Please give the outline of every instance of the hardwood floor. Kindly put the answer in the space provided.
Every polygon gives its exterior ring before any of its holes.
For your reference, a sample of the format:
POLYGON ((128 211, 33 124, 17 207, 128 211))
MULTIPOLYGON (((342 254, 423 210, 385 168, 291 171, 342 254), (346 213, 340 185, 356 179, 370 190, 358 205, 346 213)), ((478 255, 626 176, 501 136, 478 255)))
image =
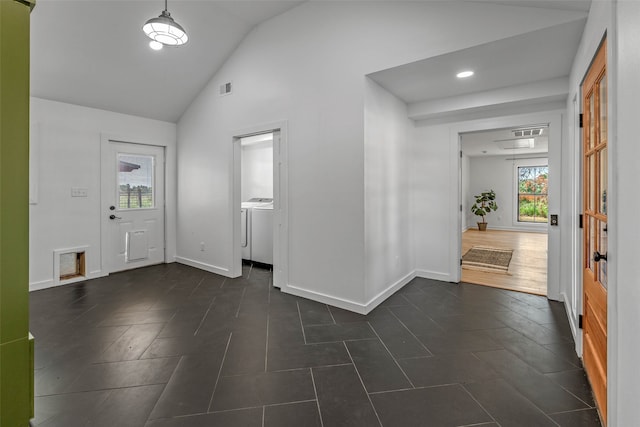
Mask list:
POLYGON ((541 233, 489 230, 481 232, 476 229, 470 229, 462 233, 462 254, 466 253, 472 246, 485 246, 508 249, 513 249, 513 256, 509 267, 508 274, 485 272, 462 268, 462 274, 461 278, 463 282, 483 285, 546 296, 547 290, 547 233, 541 233))

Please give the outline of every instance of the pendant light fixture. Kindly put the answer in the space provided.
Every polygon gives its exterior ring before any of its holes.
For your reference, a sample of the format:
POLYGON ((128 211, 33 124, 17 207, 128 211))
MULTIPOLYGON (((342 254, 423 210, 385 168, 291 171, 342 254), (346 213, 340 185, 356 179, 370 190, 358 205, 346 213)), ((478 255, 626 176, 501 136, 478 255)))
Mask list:
POLYGON ((165 0, 165 8, 158 17, 149 19, 143 26, 143 30, 148 37, 154 41, 163 45, 174 46, 179 46, 184 44, 188 41, 188 37, 183 27, 174 21, 167 9, 167 0, 165 0))

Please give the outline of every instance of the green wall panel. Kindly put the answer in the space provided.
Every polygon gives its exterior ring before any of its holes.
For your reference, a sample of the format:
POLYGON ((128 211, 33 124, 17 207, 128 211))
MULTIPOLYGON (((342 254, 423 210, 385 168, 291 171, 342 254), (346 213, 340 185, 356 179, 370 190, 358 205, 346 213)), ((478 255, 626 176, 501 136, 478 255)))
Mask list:
POLYGON ((30 8, 28 2, 12 0, 0 0, 0 427, 28 427, 32 401, 30 396, 32 372, 28 334, 28 230, 29 206, 28 202, 29 148, 29 20, 30 8))

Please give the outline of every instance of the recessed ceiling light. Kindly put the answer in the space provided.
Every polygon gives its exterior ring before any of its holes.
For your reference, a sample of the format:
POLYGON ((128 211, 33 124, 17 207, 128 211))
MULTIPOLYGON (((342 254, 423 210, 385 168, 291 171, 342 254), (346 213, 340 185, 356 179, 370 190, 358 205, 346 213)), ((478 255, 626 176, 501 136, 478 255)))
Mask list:
POLYGON ((163 48, 163 44, 157 41, 153 40, 149 43, 150 48, 157 51, 157 50, 161 50, 163 48))
POLYGON ((474 71, 468 70, 467 70, 457 73, 456 77, 459 78, 466 78, 470 77, 474 75, 474 71))

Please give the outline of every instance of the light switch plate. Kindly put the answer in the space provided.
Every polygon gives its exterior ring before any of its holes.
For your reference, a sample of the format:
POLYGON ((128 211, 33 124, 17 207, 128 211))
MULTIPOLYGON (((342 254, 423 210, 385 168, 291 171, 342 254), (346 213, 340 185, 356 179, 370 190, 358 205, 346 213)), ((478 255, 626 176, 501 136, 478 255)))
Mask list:
POLYGON ((72 187, 71 190, 71 196, 74 197, 88 197, 88 188, 82 187, 72 187))

